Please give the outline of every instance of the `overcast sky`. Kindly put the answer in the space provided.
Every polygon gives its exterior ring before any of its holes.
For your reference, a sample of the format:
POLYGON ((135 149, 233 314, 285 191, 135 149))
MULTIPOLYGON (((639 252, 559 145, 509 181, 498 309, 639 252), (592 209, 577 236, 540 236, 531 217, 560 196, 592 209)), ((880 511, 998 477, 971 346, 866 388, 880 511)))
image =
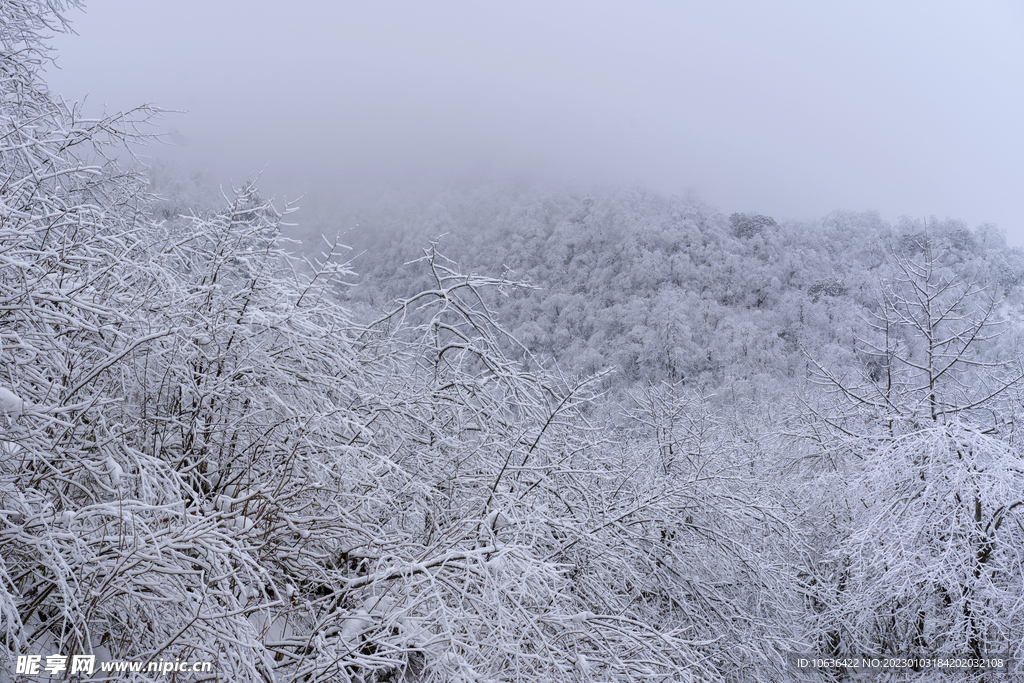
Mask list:
POLYGON ((1014 245, 1024 245, 1024 4, 1020 0, 792 1, 536 2, 330 2, 307 0, 96 0, 70 15, 78 35, 55 37, 60 71, 47 76, 55 92, 114 110, 146 102, 189 112, 162 121, 182 145, 172 154, 235 183, 267 166, 262 186, 280 197, 304 192, 313 203, 355 178, 459 177, 490 171, 579 183, 641 183, 665 192, 696 191, 725 211, 756 211, 782 218, 819 217, 835 209, 877 209, 890 221, 901 215, 959 217, 972 225, 996 222, 1014 245))

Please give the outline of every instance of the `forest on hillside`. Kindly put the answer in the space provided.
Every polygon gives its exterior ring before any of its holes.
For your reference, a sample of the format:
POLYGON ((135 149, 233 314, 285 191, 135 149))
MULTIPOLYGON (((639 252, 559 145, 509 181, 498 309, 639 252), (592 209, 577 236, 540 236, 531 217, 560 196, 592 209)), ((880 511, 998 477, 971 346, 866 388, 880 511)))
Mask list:
MULTIPOLYGON (((1008 248, 997 228, 929 218, 888 224, 874 214, 835 213, 811 223, 720 211, 694 198, 667 197, 635 187, 580 190, 504 184, 369 202, 333 226, 305 226, 251 183, 223 195, 203 178, 131 162, 158 111, 147 107, 94 120, 50 92, 41 76, 48 32, 61 29, 62 0, 0 2, 0 651, 0 681, 40 680, 14 669, 18 657, 94 655, 98 661, 211 661, 213 674, 172 680, 308 682, 673 681, 1013 680, 1006 671, 952 663, 1024 656, 1024 455, 1015 424, 1022 405, 1021 310, 1024 303, 1024 252, 1008 248), (856 656, 910 658, 910 666, 885 669, 798 665, 801 658, 829 660, 856 656)), ((62 680, 153 681, 146 671, 88 675, 54 668, 62 680)))

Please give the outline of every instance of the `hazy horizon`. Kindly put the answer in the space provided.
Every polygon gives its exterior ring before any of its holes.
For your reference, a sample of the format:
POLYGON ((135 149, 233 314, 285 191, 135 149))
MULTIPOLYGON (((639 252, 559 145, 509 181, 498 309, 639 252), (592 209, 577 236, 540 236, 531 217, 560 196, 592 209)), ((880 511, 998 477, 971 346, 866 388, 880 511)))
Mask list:
POLYGON ((750 3, 575 3, 486 6, 460 2, 318 6, 313 3, 139 3, 111 0, 68 14, 78 35, 55 36, 58 69, 47 70, 52 90, 76 101, 88 94, 87 113, 148 103, 189 113, 166 115, 161 124, 178 147, 151 147, 143 153, 173 159, 190 169, 208 169, 219 182, 236 184, 263 171, 261 187, 282 199, 306 194, 302 203, 315 215, 352 185, 382 182, 396 185, 493 175, 578 184, 641 184, 665 193, 695 192, 724 211, 756 211, 782 218, 816 218, 837 209, 876 210, 890 222, 903 215, 961 218, 971 225, 997 223, 1013 245, 1024 245, 1019 187, 1024 186, 1024 39, 1024 7, 1015 3, 867 3, 838 7, 803 0, 769 5, 750 3))

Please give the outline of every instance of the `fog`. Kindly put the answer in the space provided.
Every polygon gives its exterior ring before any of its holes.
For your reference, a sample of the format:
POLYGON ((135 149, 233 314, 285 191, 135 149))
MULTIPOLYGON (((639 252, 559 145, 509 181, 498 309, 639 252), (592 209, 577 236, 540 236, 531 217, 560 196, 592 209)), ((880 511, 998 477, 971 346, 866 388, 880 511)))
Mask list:
POLYGON ((936 216, 999 224, 1012 244, 1024 245, 1024 134, 1024 5, 1007 0, 966 3, 938 2, 683 2, 352 3, 180 0, 155 2, 97 1, 69 14, 77 35, 55 36, 59 70, 49 69, 50 87, 71 100, 88 96, 87 111, 115 111, 146 102, 187 113, 169 114, 160 121, 175 146, 150 147, 145 154, 174 159, 188 168, 208 168, 218 181, 238 183, 261 172, 264 191, 283 199, 302 195, 312 214, 325 211, 349 189, 385 182, 398 191, 405 184, 508 176, 569 183, 640 183, 663 192, 695 191, 725 211, 756 211, 782 218, 810 218, 838 209, 879 210, 884 218, 936 216))

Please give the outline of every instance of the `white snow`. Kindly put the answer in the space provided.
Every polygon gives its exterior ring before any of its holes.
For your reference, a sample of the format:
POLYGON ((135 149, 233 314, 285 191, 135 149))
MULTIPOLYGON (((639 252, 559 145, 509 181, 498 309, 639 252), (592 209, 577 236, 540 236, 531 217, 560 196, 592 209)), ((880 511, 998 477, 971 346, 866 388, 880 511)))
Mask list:
POLYGON ((27 408, 30 408, 32 404, 26 401, 12 391, 4 387, 0 386, 0 412, 5 413, 12 417, 17 417, 23 414, 27 408))

